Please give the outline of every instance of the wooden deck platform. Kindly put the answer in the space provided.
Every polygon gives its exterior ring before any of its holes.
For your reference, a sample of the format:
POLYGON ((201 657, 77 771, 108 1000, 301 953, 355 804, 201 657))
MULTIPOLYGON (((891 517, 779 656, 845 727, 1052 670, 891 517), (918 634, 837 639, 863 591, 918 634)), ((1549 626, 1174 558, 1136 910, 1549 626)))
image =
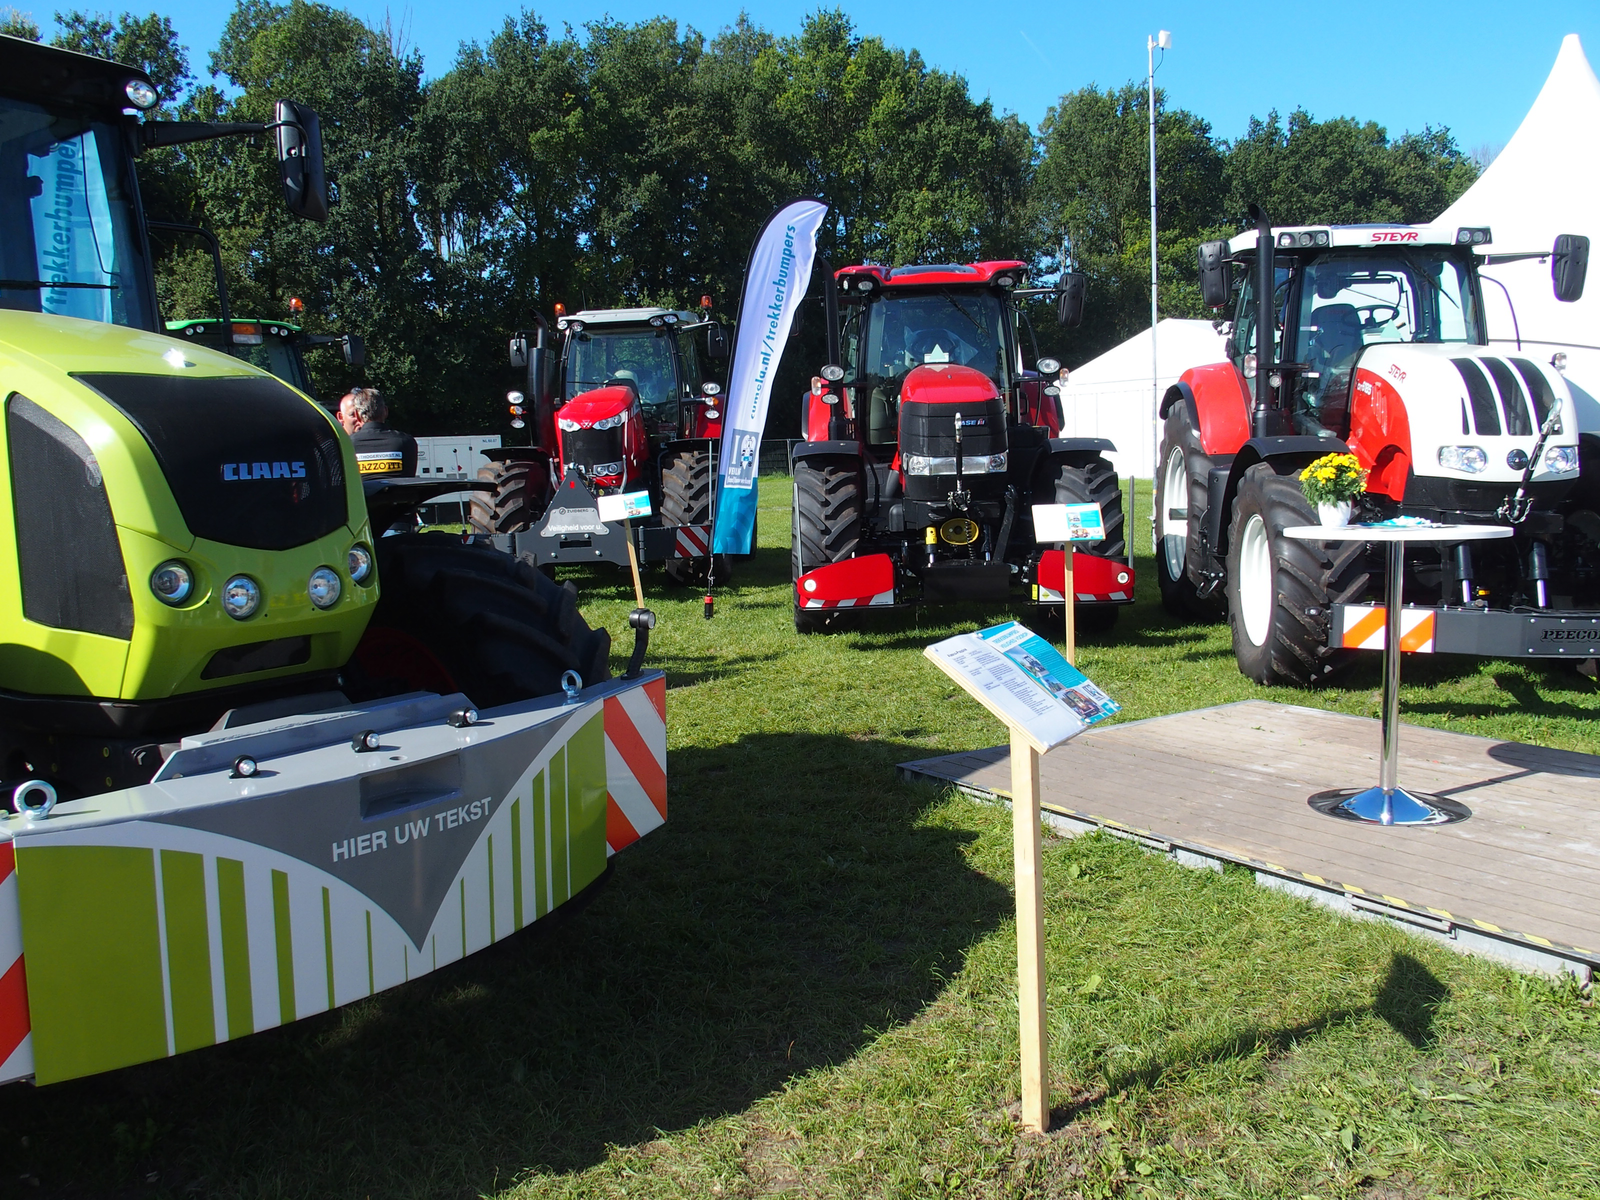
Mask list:
MULTIPOLYGON (((1473 810, 1470 820, 1446 826, 1384 828, 1321 816, 1305 803, 1310 793, 1331 788, 1377 784, 1381 733, 1376 720, 1263 701, 1244 702, 1092 730, 1043 757, 1040 777, 1047 820, 1071 832, 1102 827, 1197 867, 1236 863, 1252 868, 1261 882, 1300 894, 1346 914, 1395 921, 1465 952, 1485 954, 1528 970, 1575 973, 1587 981, 1600 963, 1600 757, 1404 725, 1400 738, 1400 785, 1453 798, 1473 810)), ((903 777, 952 783, 980 797, 1005 799, 1010 783, 1007 746, 901 764, 903 777)))

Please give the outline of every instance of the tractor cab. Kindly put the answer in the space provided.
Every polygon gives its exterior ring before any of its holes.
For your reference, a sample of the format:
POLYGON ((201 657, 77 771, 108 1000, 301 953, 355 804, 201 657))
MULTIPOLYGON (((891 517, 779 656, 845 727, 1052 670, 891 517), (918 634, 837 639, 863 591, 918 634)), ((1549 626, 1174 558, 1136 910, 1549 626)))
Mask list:
MULTIPOLYGON (((1351 386, 1356 362, 1367 347, 1383 344, 1482 346, 1488 343, 1474 252, 1488 241, 1489 230, 1372 225, 1340 227, 1294 227, 1275 231, 1273 248, 1275 353, 1268 350, 1267 361, 1276 363, 1274 391, 1277 433, 1343 438, 1349 435, 1351 386)), ((1237 296, 1228 356, 1245 379, 1254 381, 1261 357, 1257 345, 1257 272, 1247 269, 1237 296)), ((1254 265, 1259 234, 1250 229, 1227 244, 1233 261, 1254 265)))
POLYGON ((348 365, 361 366, 364 362, 364 345, 359 335, 308 335, 298 326, 281 321, 252 318, 235 318, 226 322, 214 318, 166 321, 166 330, 170 335, 229 354, 271 374, 315 400, 316 396, 303 353, 305 349, 339 346, 348 365))

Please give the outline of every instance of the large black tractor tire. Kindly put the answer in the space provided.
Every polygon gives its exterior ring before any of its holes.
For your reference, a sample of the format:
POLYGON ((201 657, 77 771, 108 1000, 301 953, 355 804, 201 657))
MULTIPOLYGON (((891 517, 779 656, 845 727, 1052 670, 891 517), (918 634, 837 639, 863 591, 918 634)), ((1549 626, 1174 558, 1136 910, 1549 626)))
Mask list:
POLYGON ((1302 495, 1295 470, 1280 476, 1269 463, 1257 463, 1242 475, 1233 507, 1227 562, 1228 615, 1236 661, 1242 673, 1259 684, 1307 687, 1327 682, 1351 662, 1352 652, 1329 647, 1327 634, 1334 604, 1359 600, 1369 582, 1362 543, 1305 541, 1284 536, 1283 528, 1318 524, 1316 511, 1302 495))
MULTIPOLYGON (((860 545, 864 510, 864 489, 860 460, 847 456, 829 456, 804 459, 793 465, 792 581, 814 568, 854 557, 860 545)), ((804 634, 836 631, 844 627, 844 614, 804 609, 794 597, 794 621, 797 631, 804 634)))
POLYGON ((576 670, 585 686, 609 679, 610 634, 604 629, 591 629, 577 610, 575 589, 557 584, 522 561, 488 547, 467 544, 450 534, 412 534, 378 538, 375 549, 382 596, 347 675, 347 685, 364 699, 412 690, 460 690, 479 707, 487 708, 560 692, 563 673, 576 670))
POLYGON ((1201 598, 1192 567, 1199 565, 1201 527, 1208 497, 1207 486, 1210 464, 1188 406, 1180 401, 1171 407, 1166 418, 1155 480, 1155 554, 1157 579, 1164 608, 1175 617, 1215 620, 1222 618, 1224 598, 1219 590, 1201 598))
POLYGON ((477 480, 493 485, 493 491, 475 491, 470 502, 469 525, 474 532, 492 534, 514 533, 527 530, 542 518, 553 494, 553 484, 548 461, 542 458, 521 459, 516 458, 491 462, 477 471, 477 480))
MULTIPOLYGON (((666 452, 661 463, 661 519, 664 526, 710 524, 712 520, 712 490, 716 471, 708 449, 681 448, 666 452)), ((712 560, 704 557, 691 558, 667 558, 665 568, 669 580, 680 585, 698 587, 706 584, 712 560)), ((715 583, 726 585, 732 578, 728 555, 717 555, 714 563, 715 583)))
POLYGON ((1033 486, 1033 503, 1098 504, 1106 535, 1101 541, 1076 546, 1079 551, 1122 560, 1126 554, 1126 534, 1122 492, 1116 470, 1108 460, 1095 453, 1064 453, 1050 456, 1040 467, 1033 486))

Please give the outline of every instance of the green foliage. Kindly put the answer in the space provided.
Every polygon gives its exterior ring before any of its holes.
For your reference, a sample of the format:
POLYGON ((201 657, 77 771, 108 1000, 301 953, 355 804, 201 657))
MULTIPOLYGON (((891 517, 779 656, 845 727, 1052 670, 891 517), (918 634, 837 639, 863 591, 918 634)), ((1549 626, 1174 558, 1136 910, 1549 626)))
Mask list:
MULTIPOLYGON (((840 9, 815 11, 792 37, 776 37, 744 16, 712 38, 666 17, 626 24, 609 18, 555 32, 525 9, 481 42, 464 42, 449 69, 425 82, 421 57, 348 12, 314 0, 237 0, 199 86, 168 18, 57 13, 57 44, 143 66, 161 86, 167 119, 268 122, 280 97, 308 103, 320 113, 335 204, 324 226, 287 215, 269 137, 210 141, 145 155, 140 178, 151 216, 214 230, 234 313, 279 316, 299 296, 311 331, 361 333, 370 355, 361 377, 392 396, 397 422, 421 434, 495 428, 501 392, 515 381, 504 357, 505 336, 560 300, 570 309, 654 302, 692 307, 707 294, 724 320, 735 316, 750 242, 773 206, 793 195, 820 194, 833 208, 821 245, 831 264, 1021 258, 1047 279, 1069 253, 1092 280, 1085 327, 1063 333, 1039 304, 1032 313, 1042 350, 1075 365, 1146 325, 1149 311, 1148 104, 1140 84, 1066 94, 1038 130, 972 96, 963 77, 927 67, 917 52, 861 35, 840 9)), ((1199 241, 1233 232, 1248 201, 1262 202, 1277 220, 1426 220, 1474 179, 1477 170, 1442 129, 1391 139, 1374 124, 1271 114, 1232 144, 1157 92, 1161 312, 1201 317, 1194 254, 1199 241)), ((211 253, 191 236, 159 234, 158 292, 167 317, 214 316, 218 308, 211 253)), ((793 427, 799 395, 826 351, 815 281, 805 317, 780 369, 769 426, 778 437, 793 427)), ((318 389, 332 395, 358 380, 334 355, 316 359, 318 389)), ((37 37, 31 18, 6 9, 6 28, 37 37)))
POLYGON ((23 12, 13 7, 0 8, 0 35, 16 37, 31 41, 40 41, 40 28, 30 13, 23 12))

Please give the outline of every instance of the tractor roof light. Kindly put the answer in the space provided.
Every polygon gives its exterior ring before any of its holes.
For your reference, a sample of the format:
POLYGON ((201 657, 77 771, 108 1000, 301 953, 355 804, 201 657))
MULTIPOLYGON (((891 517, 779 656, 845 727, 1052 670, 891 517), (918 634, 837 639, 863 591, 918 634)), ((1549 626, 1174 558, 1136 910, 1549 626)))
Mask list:
POLYGON ((312 572, 308 581, 308 595, 315 608, 326 610, 335 606, 340 598, 342 586, 339 576, 331 567, 321 566, 312 572))
POLYGON ((1476 474, 1484 472, 1487 468, 1488 458, 1486 452, 1480 447, 1472 445, 1440 446, 1437 454, 1439 465, 1447 469, 1476 474))
POLYGON ((649 318, 649 324, 653 327, 661 327, 666 323, 664 317, 659 315, 649 318))
POLYGON ((175 559, 159 565, 152 573, 150 579, 151 590, 160 601, 175 607, 184 604, 193 594, 193 574, 185 564, 175 559))
POLYGON ((1456 243, 1464 245, 1485 245, 1492 242, 1492 234, 1489 227, 1463 227, 1458 229, 1456 236, 1456 243))
POLYGON ((997 286, 1004 289, 1012 289, 1017 285, 1017 281, 1014 276, 1007 274, 1003 274, 995 277, 994 281, 997 286))
POLYGON ((244 620, 255 614, 259 608, 261 600, 261 590, 258 584, 247 576, 239 575, 231 578, 224 584, 221 596, 222 606, 227 614, 237 620, 244 620))
POLYGON ((139 79, 127 81, 124 90, 126 97, 133 106, 142 111, 147 111, 155 107, 159 100, 159 95, 155 88, 147 81, 139 79))
POLYGON ((678 320, 677 314, 669 312, 663 315, 663 321, 669 325, 676 324, 678 320))
POLYGON ((862 276, 857 278, 856 285, 859 290, 864 293, 872 291, 876 285, 876 281, 869 276, 862 276))

